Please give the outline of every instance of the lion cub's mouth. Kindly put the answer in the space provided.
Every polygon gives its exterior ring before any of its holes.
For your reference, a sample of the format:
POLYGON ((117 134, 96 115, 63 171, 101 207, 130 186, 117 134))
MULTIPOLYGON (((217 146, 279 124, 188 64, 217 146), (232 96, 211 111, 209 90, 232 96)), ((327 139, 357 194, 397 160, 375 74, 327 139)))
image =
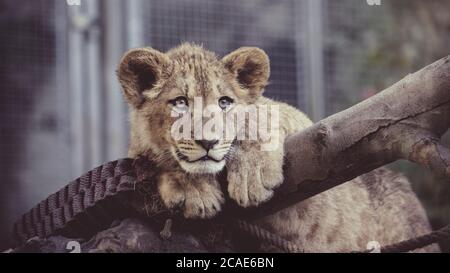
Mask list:
POLYGON ((175 154, 181 167, 187 172, 192 173, 204 173, 213 174, 219 172, 225 167, 226 155, 219 159, 215 158, 211 155, 205 151, 203 154, 196 158, 190 158, 186 155, 181 152, 176 148, 175 154))
POLYGON ((188 156, 187 156, 182 153, 177 149, 176 152, 178 159, 185 161, 189 163, 193 163, 203 161, 208 161, 210 160, 215 162, 219 162, 223 161, 225 157, 220 158, 222 159, 217 159, 210 156, 206 153, 205 155, 193 160, 189 159, 188 156))

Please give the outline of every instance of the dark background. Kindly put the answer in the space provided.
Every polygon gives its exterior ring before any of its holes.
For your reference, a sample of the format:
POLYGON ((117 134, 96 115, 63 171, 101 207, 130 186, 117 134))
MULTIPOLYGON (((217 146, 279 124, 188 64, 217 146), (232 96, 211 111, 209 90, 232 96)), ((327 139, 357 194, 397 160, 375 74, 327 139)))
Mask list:
MULTIPOLYGON (((166 50, 184 41, 196 42, 222 55, 242 46, 259 46, 267 52, 271 59, 272 77, 266 95, 299 107, 310 115, 315 121, 346 108, 382 90, 408 74, 450 53, 450 2, 445 0, 382 0, 380 6, 369 6, 365 0, 244 0, 128 0, 81 0, 81 6, 69 6, 64 0, 0 0, 0 249, 6 248, 9 241, 12 222, 36 203, 84 172, 106 161, 126 156, 127 135, 126 110, 114 72, 120 57, 126 49, 141 46, 151 46, 160 50, 166 50)), ((400 162, 390 166, 406 173, 412 181, 413 186, 426 208, 434 228, 450 223, 450 183, 433 179, 430 173, 413 164, 400 162)), ((450 251, 448 242, 443 250, 450 251)))

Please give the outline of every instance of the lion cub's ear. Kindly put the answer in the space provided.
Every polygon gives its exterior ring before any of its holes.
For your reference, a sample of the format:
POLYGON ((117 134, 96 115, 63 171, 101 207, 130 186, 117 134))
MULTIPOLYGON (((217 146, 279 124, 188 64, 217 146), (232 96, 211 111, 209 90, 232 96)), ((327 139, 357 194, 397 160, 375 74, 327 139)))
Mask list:
POLYGON ((242 47, 225 56, 222 60, 226 68, 230 70, 235 76, 240 85, 247 89, 250 93, 249 94, 252 98, 256 98, 261 95, 265 86, 267 85, 270 74, 270 62, 266 53, 261 49, 254 47, 242 47))
POLYGON ((128 51, 123 57, 119 65, 117 72, 118 78, 122 86, 126 100, 133 106, 138 107, 144 100, 143 92, 152 89, 159 81, 168 76, 170 68, 170 60, 167 55, 151 48, 139 48, 128 51))

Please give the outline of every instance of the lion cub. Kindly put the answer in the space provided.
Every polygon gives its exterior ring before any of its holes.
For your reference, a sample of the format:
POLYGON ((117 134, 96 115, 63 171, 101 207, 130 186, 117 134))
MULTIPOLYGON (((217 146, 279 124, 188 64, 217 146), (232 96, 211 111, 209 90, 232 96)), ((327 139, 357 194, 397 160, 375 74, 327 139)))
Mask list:
MULTIPOLYGON (((184 44, 165 53, 149 48, 134 49, 125 54, 118 69, 118 76, 123 87, 125 97, 130 105, 131 136, 129 156, 134 157, 147 154, 167 171, 160 176, 158 183, 160 195, 168 208, 181 207, 188 218, 209 218, 215 216, 225 201, 215 176, 226 167, 229 181, 228 192, 231 198, 244 207, 255 206, 269 199, 273 193, 273 189, 283 181, 282 169, 284 152, 282 142, 286 135, 310 125, 311 121, 305 115, 288 105, 275 102, 261 96, 269 77, 269 59, 263 51, 257 48, 246 47, 237 50, 221 59, 201 47, 190 44, 184 44), (184 112, 193 116, 195 99, 200 99, 203 106, 214 105, 223 109, 224 114, 238 105, 263 105, 278 104, 281 114, 281 126, 278 149, 263 152, 258 141, 214 136, 207 138, 183 138, 178 140, 173 137, 173 126, 180 117, 173 117, 173 112, 184 112)), ((208 119, 202 119, 200 125, 206 125, 208 119)))
MULTIPOLYGON (((158 188, 163 201, 168 208, 181 208, 186 218, 211 218, 219 212, 225 199, 215 176, 226 167, 228 178, 228 195, 242 207, 256 206, 270 199, 274 189, 283 182, 283 144, 285 137, 312 124, 304 114, 291 106, 262 97, 263 90, 268 83, 270 68, 268 56, 260 49, 253 47, 243 47, 220 59, 213 53, 193 44, 186 43, 164 53, 151 48, 139 48, 127 52, 121 61, 117 73, 126 99, 130 106, 131 136, 129 150, 129 157, 145 155, 155 161, 164 170, 158 180, 158 188), (261 138, 261 124, 276 132, 265 139, 261 138), (241 127, 237 126, 236 118, 229 122, 230 113, 241 114, 241 127), (256 137, 246 131, 251 123, 257 128, 256 137), (267 114, 267 122, 259 113, 268 108, 276 110, 267 114), (235 110, 246 106, 249 110, 244 114, 235 110), (208 119, 204 109, 214 113, 208 119), (176 125, 185 124, 182 130, 176 125), (177 137, 181 131, 183 137, 177 137)), ((390 179, 390 184, 379 187, 373 183, 369 185, 359 178, 264 219, 259 224, 304 247, 306 251, 345 251, 364 248, 369 241, 377 240, 382 244, 390 243, 429 231, 430 227, 423 210, 405 179, 382 170, 383 174, 375 176, 390 179), (407 210, 399 206, 391 208, 400 199, 408 199, 410 206, 407 210)))

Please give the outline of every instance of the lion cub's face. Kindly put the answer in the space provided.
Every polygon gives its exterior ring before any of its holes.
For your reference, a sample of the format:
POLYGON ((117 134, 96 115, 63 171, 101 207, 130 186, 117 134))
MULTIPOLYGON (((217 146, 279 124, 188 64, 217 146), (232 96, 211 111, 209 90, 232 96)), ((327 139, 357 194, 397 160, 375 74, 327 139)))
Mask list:
POLYGON ((150 48, 144 48, 132 50, 125 54, 119 66, 118 76, 123 88, 125 97, 131 107, 131 133, 130 156, 151 154, 153 159, 164 165, 177 164, 188 173, 217 173, 223 169, 233 150, 234 135, 224 134, 226 125, 221 129, 211 127, 212 117, 225 119, 226 114, 238 105, 247 105, 253 103, 260 96, 269 76, 269 62, 267 56, 262 50, 255 48, 241 48, 219 60, 216 55, 198 46, 188 44, 184 44, 166 53, 162 53, 150 48), (206 119, 205 114, 214 110, 214 115, 210 115, 206 119), (184 125, 180 131, 180 124, 184 125))

